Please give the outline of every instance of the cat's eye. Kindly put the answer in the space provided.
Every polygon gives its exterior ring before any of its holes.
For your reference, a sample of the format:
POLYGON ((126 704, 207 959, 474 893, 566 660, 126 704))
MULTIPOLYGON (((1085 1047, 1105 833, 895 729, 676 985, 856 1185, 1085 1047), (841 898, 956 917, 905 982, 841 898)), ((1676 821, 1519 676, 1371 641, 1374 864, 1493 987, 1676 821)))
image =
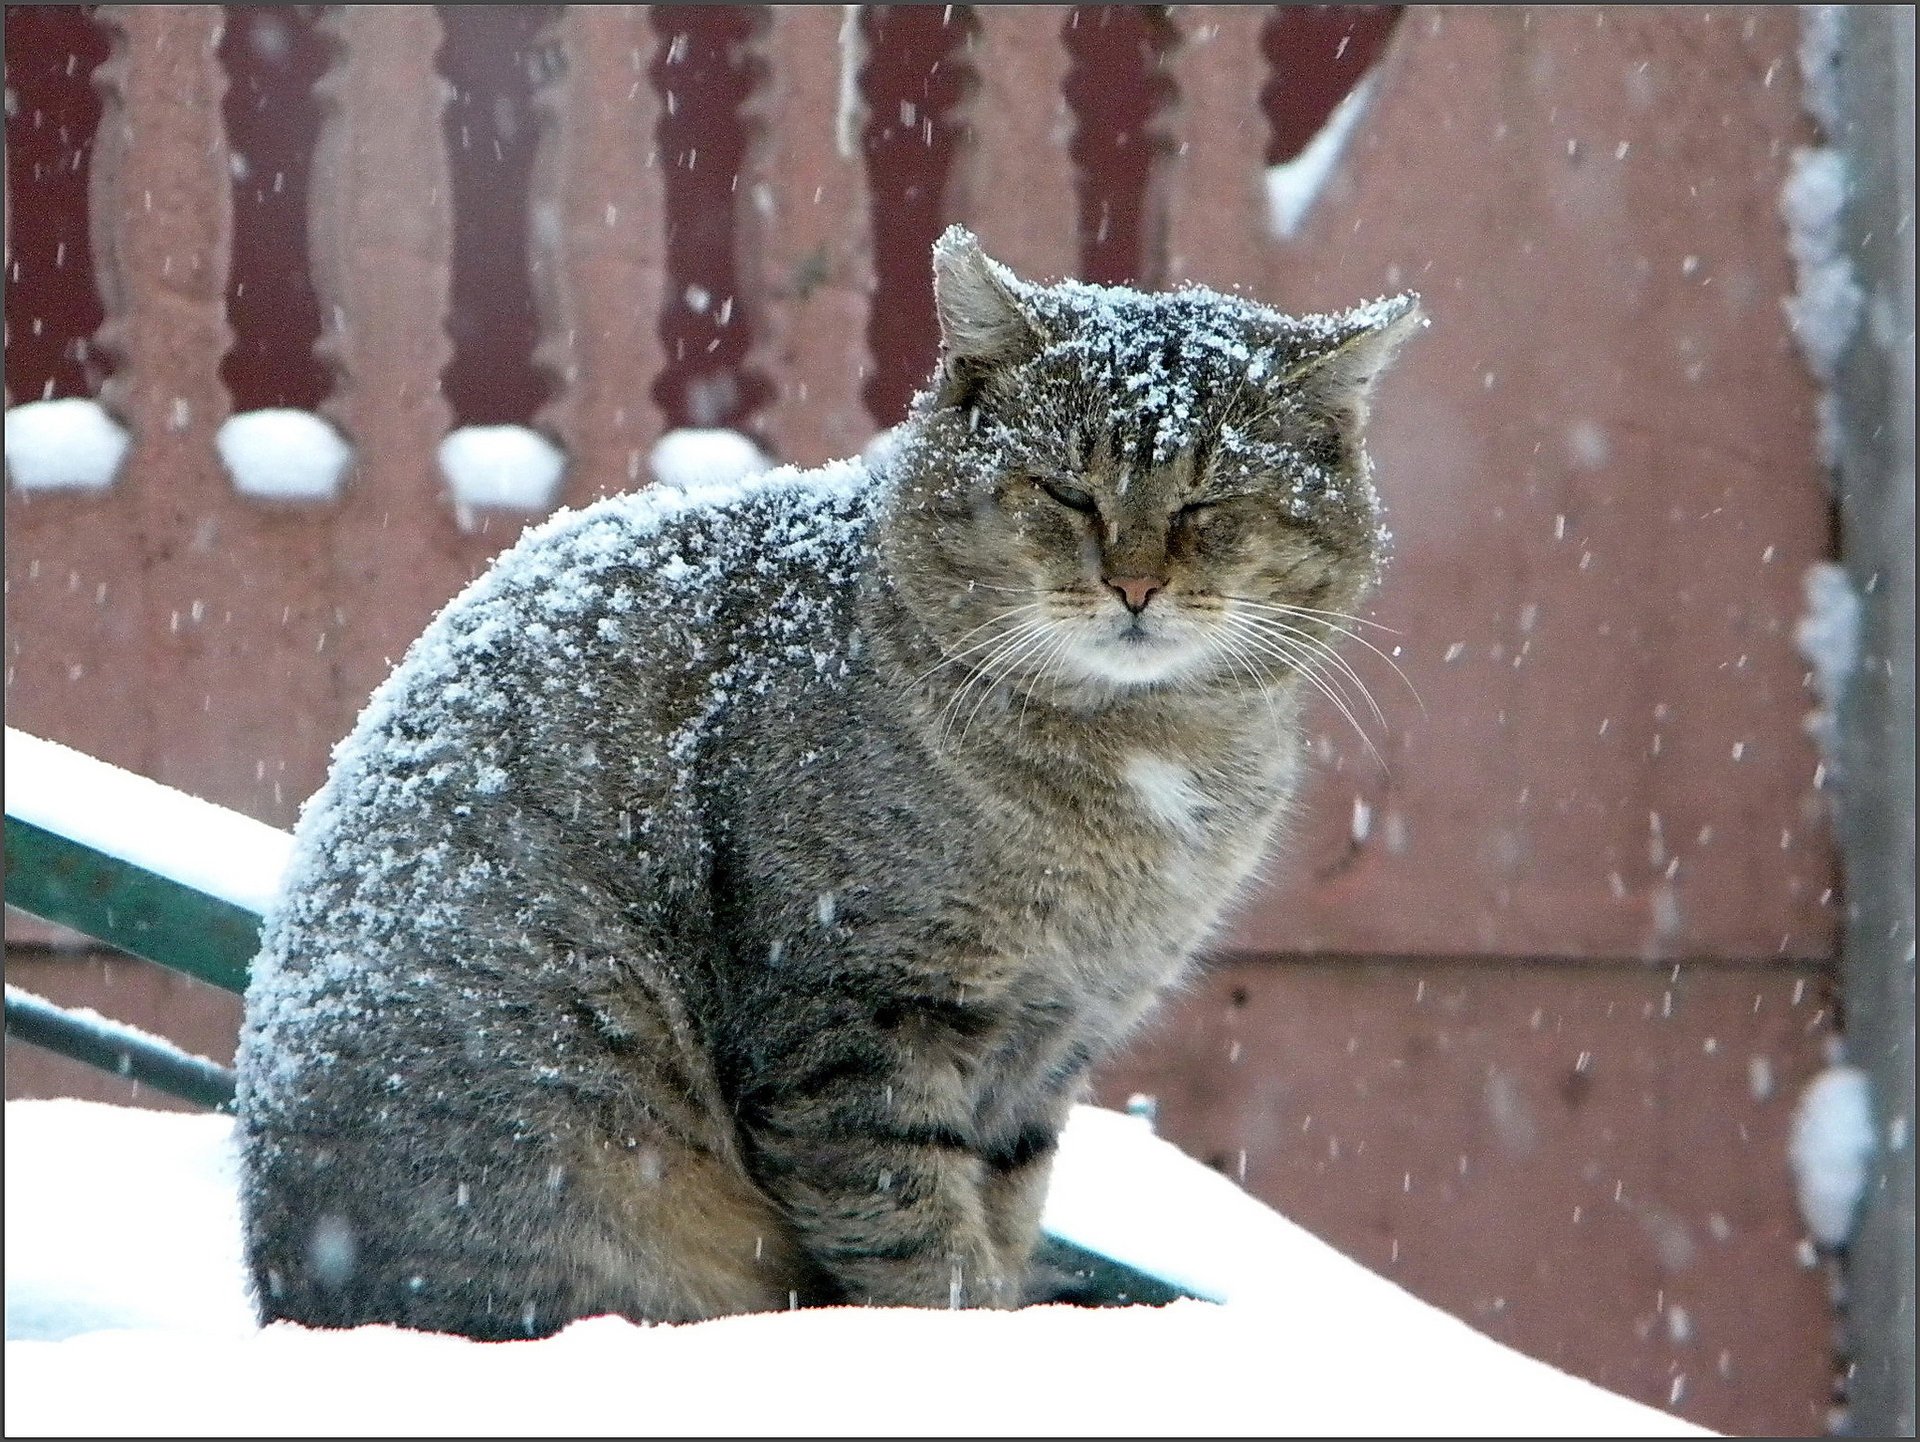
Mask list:
POLYGON ((1179 508, 1176 513, 1177 517, 1193 520, 1211 510, 1220 503, 1220 498, 1191 502, 1179 508))
POLYGON ((1096 513, 1097 507, 1095 499, 1089 492, 1071 485, 1047 479, 1041 479, 1037 482, 1046 493, 1061 505, 1090 515, 1096 513))

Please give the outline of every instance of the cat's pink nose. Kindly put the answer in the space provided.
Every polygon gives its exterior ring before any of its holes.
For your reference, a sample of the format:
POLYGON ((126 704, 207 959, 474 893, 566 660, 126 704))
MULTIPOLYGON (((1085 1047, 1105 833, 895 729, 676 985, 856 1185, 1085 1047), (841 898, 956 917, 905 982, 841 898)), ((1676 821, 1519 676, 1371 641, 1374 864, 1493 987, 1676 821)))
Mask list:
POLYGON ((1135 576, 1131 577, 1105 577, 1103 582, 1122 598, 1129 611, 1138 614, 1144 610, 1151 598, 1166 585, 1164 578, 1135 576))

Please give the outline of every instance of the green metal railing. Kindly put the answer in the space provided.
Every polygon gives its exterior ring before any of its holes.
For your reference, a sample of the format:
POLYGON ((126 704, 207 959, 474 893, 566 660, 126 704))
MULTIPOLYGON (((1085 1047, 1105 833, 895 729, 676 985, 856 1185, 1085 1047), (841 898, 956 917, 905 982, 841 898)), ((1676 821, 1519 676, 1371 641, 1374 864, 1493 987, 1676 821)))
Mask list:
MULTIPOLYGON (((260 916, 253 911, 12 814, 4 822, 5 900, 9 905, 226 990, 241 994, 258 941, 260 916)), ((5 990, 5 1028, 8 1035, 209 1108, 231 1110, 234 1094, 233 1071, 158 1038, 86 1011, 70 1010, 8 984, 5 990)), ((1063 1301, 1162 1305, 1192 1295, 1158 1277, 1054 1235, 1043 1237, 1039 1256, 1069 1283, 1063 1301)))
POLYGON ((248 964, 258 945, 259 916, 245 909, 8 814, 4 834, 5 900, 9 905, 237 994, 245 989, 248 964))
POLYGON ((217 1063, 181 1050, 165 1040, 84 1011, 70 1011, 13 985, 5 987, 5 1030, 11 1036, 212 1109, 231 1111, 235 1092, 233 1072, 217 1063))

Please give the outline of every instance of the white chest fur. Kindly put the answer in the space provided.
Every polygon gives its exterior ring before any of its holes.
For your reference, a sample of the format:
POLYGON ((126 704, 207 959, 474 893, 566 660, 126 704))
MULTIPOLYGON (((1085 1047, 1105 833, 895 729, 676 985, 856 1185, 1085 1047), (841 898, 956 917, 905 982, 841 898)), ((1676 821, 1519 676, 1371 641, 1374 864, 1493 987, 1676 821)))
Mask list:
POLYGON ((1149 752, 1133 752, 1125 763, 1124 778, 1136 802, 1146 814, 1181 837, 1191 839, 1199 835, 1209 801, 1193 771, 1188 767, 1149 752))

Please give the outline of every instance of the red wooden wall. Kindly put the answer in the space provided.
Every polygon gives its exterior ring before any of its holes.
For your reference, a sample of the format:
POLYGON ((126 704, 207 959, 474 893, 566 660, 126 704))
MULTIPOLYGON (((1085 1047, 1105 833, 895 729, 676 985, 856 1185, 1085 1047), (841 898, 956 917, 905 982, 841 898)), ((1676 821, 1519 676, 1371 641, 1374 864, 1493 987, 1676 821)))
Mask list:
MULTIPOLYGON (((670 426, 727 424, 795 462, 853 453, 894 419, 933 361, 927 246, 954 219, 1026 274, 1242 287, 1280 305, 1317 309, 1415 287, 1434 322, 1382 388, 1373 443, 1397 552, 1375 613, 1412 688, 1364 652, 1352 657, 1388 714, 1379 766, 1329 707, 1320 769, 1297 835, 1213 967, 1103 1079, 1104 1099, 1156 1093, 1163 1131, 1369 1264, 1524 1350, 1727 1431, 1817 1431, 1830 1388, 1825 1274, 1800 1264, 1783 1139, 1792 1099, 1829 1033, 1838 889, 1795 627, 1805 566, 1829 553, 1829 495, 1813 450, 1814 400, 1777 303, 1793 284, 1775 204, 1792 146, 1805 142, 1791 9, 1190 6, 7 7, 7 400, 95 395, 133 436, 130 457, 103 492, 6 491, 6 720, 283 826, 322 777, 328 748, 427 617, 520 531, 525 512, 456 509, 434 455, 453 426, 523 423, 565 448, 564 504, 646 483, 648 448, 670 426), (318 411, 353 445, 356 467, 334 501, 272 504, 238 494, 213 445, 227 415, 277 404, 318 411), (1266 223, 1263 171, 1296 155, 1363 77, 1368 102, 1322 196, 1291 238, 1266 223)), ((234 1005, 130 962, 71 957, 10 916, 9 974, 57 999, 84 1001, 228 1055, 234 1005)), ((7 1095, 125 1088, 10 1049, 7 1095)))

